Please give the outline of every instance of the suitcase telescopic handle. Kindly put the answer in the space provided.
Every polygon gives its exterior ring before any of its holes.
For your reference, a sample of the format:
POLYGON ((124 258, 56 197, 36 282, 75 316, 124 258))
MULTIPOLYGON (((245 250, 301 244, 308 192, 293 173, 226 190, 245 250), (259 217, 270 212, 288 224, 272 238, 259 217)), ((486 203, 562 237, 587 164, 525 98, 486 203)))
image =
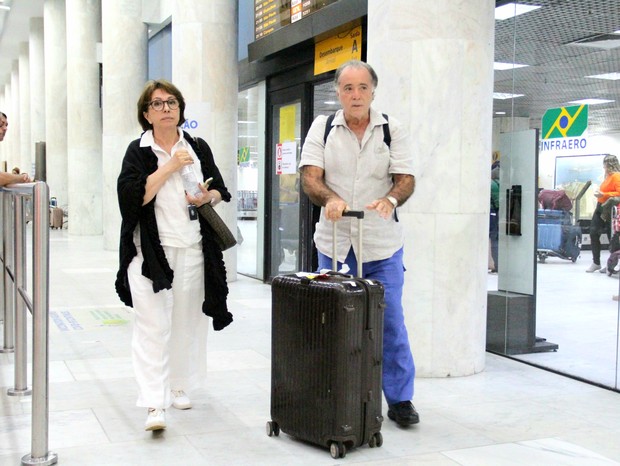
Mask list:
MULTIPOLYGON (((362 277, 363 256, 362 251, 363 238, 362 235, 362 222, 364 218, 364 211, 347 210, 342 213, 342 217, 354 217, 358 219, 358 254, 356 258, 357 260, 357 276, 362 277)), ((335 220, 333 223, 333 233, 332 256, 332 269, 337 272, 337 243, 336 239, 337 233, 336 234, 337 228, 335 220)))

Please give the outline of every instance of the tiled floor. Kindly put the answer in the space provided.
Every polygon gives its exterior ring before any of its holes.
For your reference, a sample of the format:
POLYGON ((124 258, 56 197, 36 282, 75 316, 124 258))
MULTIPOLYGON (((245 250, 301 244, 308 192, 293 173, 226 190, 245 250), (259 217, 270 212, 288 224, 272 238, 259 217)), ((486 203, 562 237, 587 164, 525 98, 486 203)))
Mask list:
MULTIPOLYGON (((485 372, 471 377, 417 380, 415 404, 421 415, 421 424, 409 429, 400 429, 387 419, 383 426, 384 445, 380 448, 363 447, 350 451, 344 459, 333 461, 326 449, 308 445, 283 434, 278 437, 267 437, 264 424, 269 420, 270 360, 270 287, 242 276, 231 284, 230 306, 236 322, 224 331, 209 333, 207 389, 191 394, 195 407, 186 411, 168 410, 168 429, 158 435, 143 431, 144 410, 135 406, 136 391, 129 357, 132 314, 120 304, 113 289, 117 252, 103 250, 101 237, 68 237, 66 231, 51 231, 51 284, 49 426, 49 449, 57 454, 60 465, 236 465, 324 465, 335 464, 467 466, 538 465, 620 465, 620 395, 489 353, 485 372)), ((13 383, 13 355, 0 353, 0 465, 18 465, 31 448, 31 402, 29 397, 9 397, 5 392, 13 383)))

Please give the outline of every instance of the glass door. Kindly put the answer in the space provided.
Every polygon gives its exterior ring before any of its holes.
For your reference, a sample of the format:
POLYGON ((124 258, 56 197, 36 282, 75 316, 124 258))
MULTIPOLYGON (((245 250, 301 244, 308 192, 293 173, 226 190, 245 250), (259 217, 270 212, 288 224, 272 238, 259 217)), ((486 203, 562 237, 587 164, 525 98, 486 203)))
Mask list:
POLYGON ((303 84, 269 93, 270 107, 270 139, 269 144, 270 172, 267 176, 270 190, 268 199, 270 224, 269 231, 269 277, 301 270, 300 231, 300 178, 298 169, 301 147, 303 84))
MULTIPOLYGON (((296 85, 269 92, 268 112, 267 145, 268 166, 267 182, 268 190, 266 195, 268 208, 268 250, 265 268, 268 272, 266 279, 282 273, 317 270, 316 250, 313 243, 313 234, 320 212, 320 208, 312 204, 301 188, 301 182, 298 167, 304 138, 314 118, 320 115, 328 115, 335 112, 340 108, 331 76, 312 82, 313 77, 306 73, 301 80, 306 81, 296 85)), ((279 82, 286 82, 282 77, 279 82)))
POLYGON ((265 166, 265 157, 264 153, 265 143, 265 83, 263 82, 238 93, 238 153, 237 176, 237 206, 238 244, 236 248, 237 256, 237 272, 252 277, 263 279, 263 265, 265 210, 264 180, 265 166))

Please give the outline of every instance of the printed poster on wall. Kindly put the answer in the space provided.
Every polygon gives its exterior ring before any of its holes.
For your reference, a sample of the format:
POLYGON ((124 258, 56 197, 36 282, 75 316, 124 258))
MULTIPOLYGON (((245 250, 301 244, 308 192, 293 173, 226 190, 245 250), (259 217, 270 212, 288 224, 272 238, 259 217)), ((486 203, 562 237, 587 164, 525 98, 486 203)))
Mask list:
POLYGON ((211 139, 211 135, 210 128, 212 127, 211 122, 211 104, 207 102, 193 102, 187 101, 184 113, 186 120, 181 126, 181 129, 187 132, 194 137, 200 137, 208 141, 211 139))
POLYGON ((296 174, 297 168, 297 164, 296 155, 297 151, 296 142, 285 142, 276 145, 276 175, 281 175, 296 174))

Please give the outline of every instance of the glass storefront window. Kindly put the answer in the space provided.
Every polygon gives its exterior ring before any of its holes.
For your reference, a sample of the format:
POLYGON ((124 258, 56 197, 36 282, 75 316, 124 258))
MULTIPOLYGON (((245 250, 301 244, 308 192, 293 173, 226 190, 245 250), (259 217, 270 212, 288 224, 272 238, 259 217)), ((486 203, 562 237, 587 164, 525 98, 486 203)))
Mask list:
POLYGON ((265 156, 264 152, 265 142, 264 138, 265 130, 265 84, 261 83, 238 94, 238 158, 237 181, 238 190, 237 195, 237 217, 240 241, 237 247, 237 268, 239 273, 262 279, 263 274, 264 226, 264 172, 265 156))
MULTIPOLYGON (((620 67, 620 31, 613 21, 617 7, 613 2, 586 2, 568 0, 564 2, 519 2, 539 7, 520 14, 512 3, 509 17, 495 21, 495 68, 493 146, 500 165, 500 209, 499 274, 489 274, 488 286, 489 296, 500 296, 494 310, 489 303, 489 315, 496 318, 496 336, 504 342, 492 349, 520 360, 618 390, 619 311, 617 297, 619 293, 618 271, 597 271, 596 236, 593 240, 597 201, 595 194, 606 178, 602 162, 606 154, 620 155, 620 102, 617 91, 620 67), (501 236, 510 220, 508 194, 516 186, 522 187, 521 220, 524 228, 530 228, 534 236, 501 236), (534 261, 531 292, 511 289, 514 279, 530 275, 529 263, 524 265, 522 253, 534 261), (553 204, 538 200, 563 193, 569 202, 553 204), (550 32, 549 22, 559 25, 550 32), (531 193, 528 184, 535 187, 531 193)), ((611 253, 617 246, 613 240, 616 230, 610 220, 602 226, 600 266, 603 270, 611 253)), ((509 2, 499 1, 498 6, 509 2)))

